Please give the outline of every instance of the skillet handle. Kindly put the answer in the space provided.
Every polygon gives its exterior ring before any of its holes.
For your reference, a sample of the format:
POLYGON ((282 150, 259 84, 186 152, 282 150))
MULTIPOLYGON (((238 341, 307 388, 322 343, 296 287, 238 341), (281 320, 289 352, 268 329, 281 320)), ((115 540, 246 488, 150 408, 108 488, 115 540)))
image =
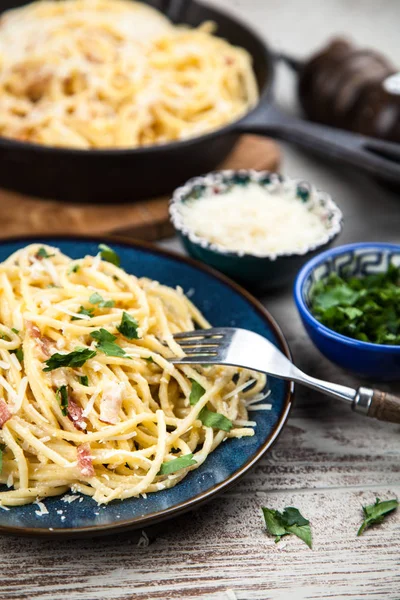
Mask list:
POLYGON ((289 142, 311 151, 323 157, 335 160, 341 163, 356 167, 380 179, 400 184, 400 144, 383 141, 358 134, 310 122, 285 114, 270 103, 250 113, 236 125, 241 132, 266 135, 289 142))

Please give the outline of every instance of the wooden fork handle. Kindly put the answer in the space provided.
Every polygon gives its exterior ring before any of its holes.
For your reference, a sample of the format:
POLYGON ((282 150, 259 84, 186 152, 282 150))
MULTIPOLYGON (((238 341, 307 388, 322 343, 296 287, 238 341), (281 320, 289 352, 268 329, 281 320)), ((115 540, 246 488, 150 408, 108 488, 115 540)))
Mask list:
POLYGON ((400 423, 400 397, 389 393, 378 390, 373 390, 373 394, 367 415, 379 420, 397 423, 400 423))

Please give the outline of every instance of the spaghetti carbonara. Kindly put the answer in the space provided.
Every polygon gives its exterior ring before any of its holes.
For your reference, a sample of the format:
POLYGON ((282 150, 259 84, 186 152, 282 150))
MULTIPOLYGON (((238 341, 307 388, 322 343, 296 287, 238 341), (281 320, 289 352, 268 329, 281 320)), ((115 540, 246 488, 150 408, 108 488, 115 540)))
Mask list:
POLYGON ((262 403, 266 376, 242 370, 217 366, 172 365, 167 358, 185 356, 172 334, 210 325, 179 288, 173 289, 148 279, 138 279, 119 268, 117 255, 107 246, 101 246, 98 255, 72 260, 55 248, 35 244, 18 251, 0 265, 0 439, 2 459, 0 482, 5 485, 0 492, 0 506, 5 507, 24 504, 71 490, 91 496, 100 504, 174 487, 189 471, 200 466, 225 438, 253 436, 255 423, 248 418, 248 410, 269 407, 262 403))
POLYGON ((0 19, 0 135, 46 145, 82 149, 99 148, 136 147, 167 142, 199 135, 235 120, 256 104, 258 93, 250 56, 244 49, 233 46, 212 34, 213 26, 208 23, 197 29, 175 26, 158 11, 141 3, 124 0, 52 0, 37 2, 5 13, 0 19))

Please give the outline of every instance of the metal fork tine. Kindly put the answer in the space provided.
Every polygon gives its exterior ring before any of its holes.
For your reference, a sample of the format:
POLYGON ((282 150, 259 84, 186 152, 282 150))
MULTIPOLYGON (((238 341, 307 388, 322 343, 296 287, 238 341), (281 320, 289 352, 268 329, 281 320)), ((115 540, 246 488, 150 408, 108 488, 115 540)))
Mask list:
POLYGON ((218 339, 213 340, 215 339, 209 338, 207 339, 202 340, 204 339, 198 340, 200 339, 186 340, 178 341, 179 344, 182 348, 198 346, 204 348, 218 348, 219 346, 218 342, 221 341, 218 339))
POLYGON ((198 338, 200 339, 204 338, 208 338, 216 336, 221 337, 225 336, 227 332, 224 328, 211 328, 213 329, 197 330, 186 332, 178 333, 173 335, 174 339, 179 340, 179 339, 194 338, 198 338))
POLYGON ((217 356, 217 352, 215 351, 216 350, 199 347, 196 347, 192 348, 184 349, 185 354, 188 355, 217 356))
POLYGON ((193 357, 187 357, 180 359, 169 359, 169 362, 173 364, 219 364, 215 357, 213 356, 195 356, 193 357))

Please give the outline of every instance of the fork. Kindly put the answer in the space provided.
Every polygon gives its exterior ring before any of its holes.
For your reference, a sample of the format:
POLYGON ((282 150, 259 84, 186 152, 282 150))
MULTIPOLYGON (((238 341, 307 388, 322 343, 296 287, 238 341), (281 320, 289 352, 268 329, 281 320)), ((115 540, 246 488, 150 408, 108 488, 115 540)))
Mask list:
POLYGON ((235 366, 266 373, 279 378, 296 382, 341 400, 350 405, 353 410, 367 416, 388 422, 400 423, 400 397, 378 390, 362 386, 357 389, 329 382, 312 377, 303 372, 298 368, 275 346, 269 341, 260 335, 251 331, 237 328, 226 328, 222 327, 179 333, 173 336, 186 355, 185 357, 169 359, 172 364, 213 364, 235 366))

